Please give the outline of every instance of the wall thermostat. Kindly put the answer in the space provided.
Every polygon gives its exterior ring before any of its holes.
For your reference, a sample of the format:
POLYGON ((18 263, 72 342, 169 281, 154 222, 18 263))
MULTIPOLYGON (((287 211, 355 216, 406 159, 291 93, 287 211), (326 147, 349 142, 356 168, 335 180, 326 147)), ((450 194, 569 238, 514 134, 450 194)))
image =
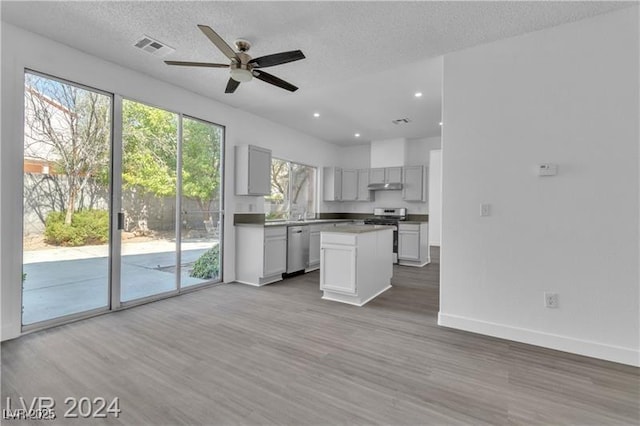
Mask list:
POLYGON ((553 176, 557 175, 557 165, 552 163, 543 163, 538 165, 538 175, 541 176, 553 176))

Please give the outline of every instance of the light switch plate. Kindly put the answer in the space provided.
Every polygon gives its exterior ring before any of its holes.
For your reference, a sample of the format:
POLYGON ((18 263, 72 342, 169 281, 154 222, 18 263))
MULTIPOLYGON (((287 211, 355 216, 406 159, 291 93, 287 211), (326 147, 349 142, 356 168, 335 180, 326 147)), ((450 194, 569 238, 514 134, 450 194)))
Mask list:
POLYGON ((538 165, 538 175, 541 176, 553 176, 557 175, 557 165, 552 163, 543 163, 538 165))
POLYGON ((490 216, 491 211, 491 207, 490 204, 489 204, 484 203, 480 204, 480 216, 483 217, 490 216))

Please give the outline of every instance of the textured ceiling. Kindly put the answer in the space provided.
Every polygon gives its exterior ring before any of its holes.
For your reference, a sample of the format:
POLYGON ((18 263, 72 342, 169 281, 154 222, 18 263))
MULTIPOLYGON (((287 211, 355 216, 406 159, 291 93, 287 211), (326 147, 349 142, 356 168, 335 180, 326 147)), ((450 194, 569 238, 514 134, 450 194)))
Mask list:
POLYGON ((367 2, 225 2, 149 1, 127 2, 71 1, 66 2, 2 1, 2 20, 92 54, 334 143, 350 144, 397 137, 415 138, 439 135, 442 54, 475 45, 581 19, 632 5, 636 2, 367 2), (165 66, 163 59, 227 63, 226 59, 197 28, 196 24, 210 25, 232 46, 235 39, 244 38, 252 43, 250 53, 253 57, 300 48, 308 59, 271 68, 269 72, 301 88, 292 94, 257 80, 241 85, 235 94, 224 94, 228 70, 173 67, 165 66), (161 59, 131 47, 144 33, 176 49, 174 53, 161 59), (392 120, 407 117, 413 121, 407 125, 393 125, 392 120), (423 98, 412 97, 415 91, 423 91, 423 98), (322 116, 316 119, 311 115, 318 110, 322 116), (356 131, 363 136, 358 139, 352 137, 356 131))

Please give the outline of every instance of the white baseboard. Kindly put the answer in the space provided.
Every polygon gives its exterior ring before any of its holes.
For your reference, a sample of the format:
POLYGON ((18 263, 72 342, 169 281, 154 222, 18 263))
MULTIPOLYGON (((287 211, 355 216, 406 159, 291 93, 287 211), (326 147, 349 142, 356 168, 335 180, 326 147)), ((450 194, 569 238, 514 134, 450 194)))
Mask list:
POLYGON ((423 267, 431 263, 430 257, 423 262, 419 261, 415 261, 399 260, 398 264, 402 266, 419 267, 423 267))
POLYGON ((390 283, 389 285, 373 295, 368 298, 364 300, 361 299, 356 296, 346 295, 341 294, 336 292, 326 291, 328 290, 323 291, 323 295, 321 298, 324 300, 328 300, 352 305, 360 307, 364 306, 367 303, 392 287, 390 283))
POLYGON ((604 344, 592 341, 577 339, 570 337, 510 326, 448 314, 438 313, 438 325, 515 341, 586 356, 629 365, 640 367, 640 350, 604 344))
POLYGON ((21 336, 21 326, 18 324, 3 324, 0 333, 0 340, 5 341, 13 339, 21 336))

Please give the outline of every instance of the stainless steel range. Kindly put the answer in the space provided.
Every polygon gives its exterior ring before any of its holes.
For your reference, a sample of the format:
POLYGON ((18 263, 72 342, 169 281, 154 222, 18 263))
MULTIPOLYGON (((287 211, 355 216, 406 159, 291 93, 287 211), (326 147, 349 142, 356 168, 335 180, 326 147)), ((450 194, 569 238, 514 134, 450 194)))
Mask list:
POLYGON ((373 216, 363 220, 365 224, 374 224, 395 226, 393 234, 393 255, 394 263, 398 263, 398 222, 406 220, 407 214, 407 208, 374 208, 373 216))

